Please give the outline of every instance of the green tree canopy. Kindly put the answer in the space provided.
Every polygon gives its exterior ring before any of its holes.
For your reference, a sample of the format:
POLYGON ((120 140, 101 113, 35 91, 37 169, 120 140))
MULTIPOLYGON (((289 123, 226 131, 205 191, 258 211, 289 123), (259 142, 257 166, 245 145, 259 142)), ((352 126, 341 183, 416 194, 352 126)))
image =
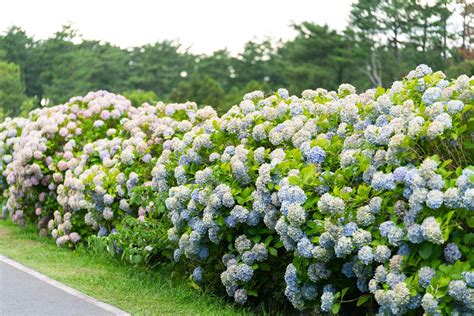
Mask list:
MULTIPOLYGON (((335 90, 341 83, 351 83, 359 90, 387 85, 403 76, 420 64, 426 64, 434 69, 448 72, 453 75, 463 72, 469 75, 474 74, 470 63, 474 58, 471 36, 474 32, 474 7, 472 1, 460 0, 358 0, 353 2, 346 29, 337 31, 325 25, 309 22, 296 23, 292 26, 296 32, 296 36, 290 40, 270 39, 248 41, 240 53, 234 54, 225 49, 218 50, 210 54, 195 54, 178 42, 166 40, 137 47, 124 49, 106 42, 85 39, 71 26, 66 25, 48 39, 36 40, 19 27, 13 26, 0 35, 0 60, 18 65, 24 89, 12 90, 10 99, 28 97, 27 108, 35 108, 43 97, 51 100, 51 104, 61 103, 76 95, 82 95, 92 90, 108 90, 115 93, 129 93, 135 104, 158 99, 180 101, 192 100, 202 104, 211 104, 219 107, 220 112, 238 102, 251 87, 268 92, 284 86, 293 94, 299 94, 303 89, 322 87, 335 90)), ((4 112, 9 113, 12 108, 5 108, 4 112)))
POLYGON ((21 106, 26 100, 25 90, 25 86, 21 78, 21 73, 20 68, 17 64, 1 61, 0 62, 0 106, 2 107, 4 116, 17 116, 21 111, 21 106))
POLYGON ((189 79, 181 81, 171 93, 169 99, 173 102, 181 102, 194 101, 201 105, 210 105, 215 107, 218 109, 225 106, 225 92, 217 81, 206 75, 200 75, 194 74, 189 79))
POLYGON ((137 106, 139 106, 143 104, 143 103, 147 103, 152 104, 157 102, 158 98, 154 91, 147 91, 141 90, 137 89, 139 90, 131 90, 125 91, 122 93, 125 97, 131 101, 132 105, 137 106))

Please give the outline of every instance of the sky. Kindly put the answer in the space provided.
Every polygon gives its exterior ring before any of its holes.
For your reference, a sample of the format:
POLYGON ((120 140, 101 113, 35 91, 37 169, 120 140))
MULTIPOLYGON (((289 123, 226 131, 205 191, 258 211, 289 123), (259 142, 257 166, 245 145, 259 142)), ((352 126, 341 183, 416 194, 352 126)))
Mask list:
POLYGON ((108 41, 123 48, 132 47, 164 40, 178 40, 194 53, 211 53, 216 50, 226 48, 234 54, 242 51, 245 43, 250 40, 262 40, 268 37, 279 39, 290 39, 296 34, 289 26, 294 22, 310 21, 321 24, 327 24, 334 29, 341 30, 347 25, 350 5, 354 0, 294 0, 290 1, 274 0, 172 0, 168 1, 152 0, 40 0, 0 0, 0 32, 4 33, 10 26, 16 25, 21 27, 36 39, 48 38, 66 24, 71 24, 87 39, 108 41))

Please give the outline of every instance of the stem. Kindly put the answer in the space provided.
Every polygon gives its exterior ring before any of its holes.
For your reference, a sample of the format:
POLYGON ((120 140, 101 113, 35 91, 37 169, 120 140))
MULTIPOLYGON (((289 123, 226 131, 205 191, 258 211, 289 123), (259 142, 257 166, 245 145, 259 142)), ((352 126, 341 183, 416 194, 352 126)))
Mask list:
POLYGON ((358 297, 350 300, 341 300, 340 303, 347 303, 356 301, 362 297, 363 296, 365 295, 362 295, 358 297))

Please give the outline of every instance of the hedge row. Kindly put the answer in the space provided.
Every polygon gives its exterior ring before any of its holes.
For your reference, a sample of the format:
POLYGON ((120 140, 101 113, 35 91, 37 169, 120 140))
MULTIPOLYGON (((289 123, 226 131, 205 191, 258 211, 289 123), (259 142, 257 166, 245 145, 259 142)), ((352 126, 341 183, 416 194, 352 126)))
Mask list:
POLYGON ((320 89, 304 91, 301 97, 291 96, 284 88, 267 97, 259 90, 245 95, 242 102, 220 118, 209 105, 199 109, 195 103, 132 106, 125 97, 102 91, 71 99, 67 104, 33 110, 28 119, 15 118, 0 124, 1 181, 7 209, 17 223, 36 222, 41 235, 50 234, 59 246, 72 246, 92 235, 110 242, 111 251, 120 253, 133 262, 152 260, 163 262, 175 260, 178 266, 193 270, 190 280, 196 285, 221 283, 231 297, 240 304, 283 293, 295 308, 337 313, 348 304, 366 306, 375 299, 380 314, 399 314, 424 312, 428 315, 474 313, 474 215, 474 119, 473 115, 474 78, 464 75, 451 81, 423 64, 387 89, 374 89, 358 94, 352 85, 342 84, 336 92, 320 89))

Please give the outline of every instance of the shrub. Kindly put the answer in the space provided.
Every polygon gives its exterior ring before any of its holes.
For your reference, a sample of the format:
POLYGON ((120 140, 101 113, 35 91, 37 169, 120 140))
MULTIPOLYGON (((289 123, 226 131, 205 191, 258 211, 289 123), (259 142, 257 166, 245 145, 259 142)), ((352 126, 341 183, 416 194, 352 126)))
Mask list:
POLYGON ((194 103, 132 107, 125 98, 104 92, 96 92, 55 107, 33 111, 14 148, 13 159, 4 173, 10 186, 8 205, 15 221, 38 219, 43 233, 48 229, 59 245, 73 245, 80 239, 95 233, 132 261, 173 259, 179 265, 190 268, 193 284, 222 284, 235 302, 259 301, 259 296, 278 297, 282 292, 295 308, 337 313, 346 304, 364 305, 373 298, 382 314, 400 314, 423 310, 429 314, 472 313, 473 299, 474 256, 470 250, 474 245, 473 222, 474 198, 474 158, 473 79, 463 75, 449 82, 441 72, 432 73, 429 67, 422 65, 386 90, 379 88, 357 94, 352 85, 342 84, 337 91, 305 90, 300 99, 283 89, 268 97, 257 91, 245 95, 242 102, 220 117, 209 107, 198 109, 194 103), (155 251, 150 255, 143 253, 151 248, 155 251))

